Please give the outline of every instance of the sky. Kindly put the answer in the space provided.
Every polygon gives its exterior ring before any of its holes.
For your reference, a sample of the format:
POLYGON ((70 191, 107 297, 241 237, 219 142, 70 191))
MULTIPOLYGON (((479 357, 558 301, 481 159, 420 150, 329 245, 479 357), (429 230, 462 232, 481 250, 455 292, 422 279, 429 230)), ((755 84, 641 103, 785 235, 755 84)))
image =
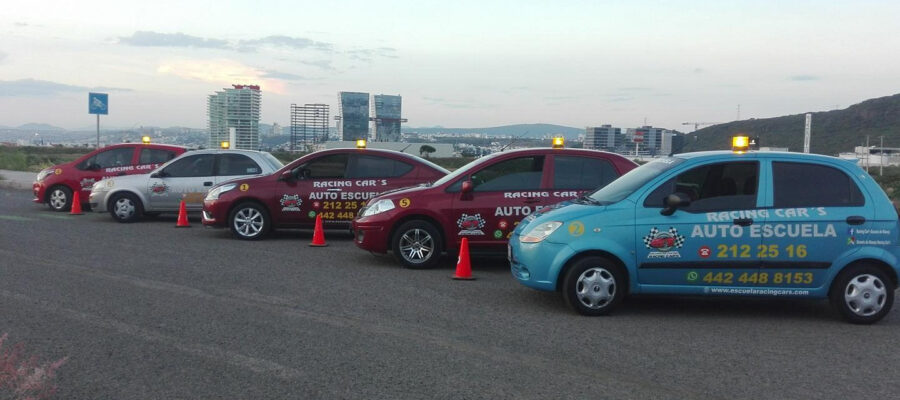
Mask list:
POLYGON ((562 0, 466 1, 203 1, 19 1, 0 12, 0 126, 17 126, 30 122, 47 123, 69 129, 93 128, 96 117, 87 113, 87 92, 109 92, 110 114, 102 117, 101 127, 176 126, 206 128, 206 96, 234 83, 261 85, 262 93, 261 122, 290 125, 290 104, 327 103, 337 115, 337 92, 354 91, 403 96, 403 113, 408 126, 483 127, 522 123, 550 123, 579 127, 607 124, 620 127, 650 125, 690 132, 684 122, 724 122, 844 108, 867 99, 900 93, 900 1, 644 1, 562 0))

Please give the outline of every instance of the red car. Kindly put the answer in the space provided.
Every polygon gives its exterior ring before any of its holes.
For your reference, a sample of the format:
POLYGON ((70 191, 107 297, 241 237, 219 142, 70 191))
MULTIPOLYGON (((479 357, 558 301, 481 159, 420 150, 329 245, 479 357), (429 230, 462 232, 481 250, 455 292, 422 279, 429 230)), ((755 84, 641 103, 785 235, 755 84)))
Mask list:
POLYGON ((185 152, 186 148, 178 146, 158 144, 127 143, 108 146, 93 151, 71 162, 53 166, 39 172, 33 185, 34 203, 47 203, 51 209, 58 211, 66 211, 70 209, 73 199, 73 193, 78 193, 83 207, 88 208, 89 196, 93 184, 106 177, 148 173, 162 164, 185 152))
POLYGON ((212 188, 204 200, 202 224, 209 226, 230 228, 236 238, 251 240, 260 239, 273 228, 311 228, 317 215, 321 215, 326 228, 339 227, 347 229, 358 211, 370 199, 383 192, 435 181, 449 173, 446 169, 416 156, 389 150, 344 148, 319 151, 299 158, 273 174, 223 183, 212 188))
POLYGON ((462 237, 468 237, 470 245, 473 249, 505 252, 507 240, 514 228, 523 218, 544 207, 580 196, 586 191, 600 188, 638 165, 617 154, 591 150, 542 148, 509 151, 493 154, 475 161, 429 185, 386 193, 370 200, 353 223, 356 245, 365 250, 378 253, 392 252, 402 265, 412 268, 433 267, 444 250, 456 250, 462 237))

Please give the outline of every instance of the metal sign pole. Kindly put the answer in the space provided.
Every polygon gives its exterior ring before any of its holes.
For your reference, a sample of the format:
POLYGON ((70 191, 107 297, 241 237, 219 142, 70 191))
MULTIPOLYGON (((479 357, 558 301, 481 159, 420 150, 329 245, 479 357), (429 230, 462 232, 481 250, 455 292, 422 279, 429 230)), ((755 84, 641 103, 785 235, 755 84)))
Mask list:
POLYGON ((96 148, 100 149, 100 132, 99 127, 100 115, 98 114, 96 114, 97 120, 97 137, 96 148))

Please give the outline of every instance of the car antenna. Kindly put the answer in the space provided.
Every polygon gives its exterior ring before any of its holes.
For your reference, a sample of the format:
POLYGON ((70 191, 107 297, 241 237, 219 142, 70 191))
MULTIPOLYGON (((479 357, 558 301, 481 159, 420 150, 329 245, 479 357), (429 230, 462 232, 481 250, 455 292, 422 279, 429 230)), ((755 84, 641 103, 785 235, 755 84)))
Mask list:
POLYGON ((527 129, 526 131, 522 133, 522 134, 511 139, 509 143, 499 150, 502 152, 503 151, 518 140, 519 139, 526 135, 529 131, 527 129))

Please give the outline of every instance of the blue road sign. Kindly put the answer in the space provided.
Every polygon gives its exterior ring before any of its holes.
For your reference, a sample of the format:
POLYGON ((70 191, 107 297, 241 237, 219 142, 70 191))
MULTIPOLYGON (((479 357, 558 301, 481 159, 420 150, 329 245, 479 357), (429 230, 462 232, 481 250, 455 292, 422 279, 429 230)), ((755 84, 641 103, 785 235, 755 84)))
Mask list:
POLYGON ((104 93, 89 93, 89 114, 99 114, 108 115, 108 94, 104 93))

